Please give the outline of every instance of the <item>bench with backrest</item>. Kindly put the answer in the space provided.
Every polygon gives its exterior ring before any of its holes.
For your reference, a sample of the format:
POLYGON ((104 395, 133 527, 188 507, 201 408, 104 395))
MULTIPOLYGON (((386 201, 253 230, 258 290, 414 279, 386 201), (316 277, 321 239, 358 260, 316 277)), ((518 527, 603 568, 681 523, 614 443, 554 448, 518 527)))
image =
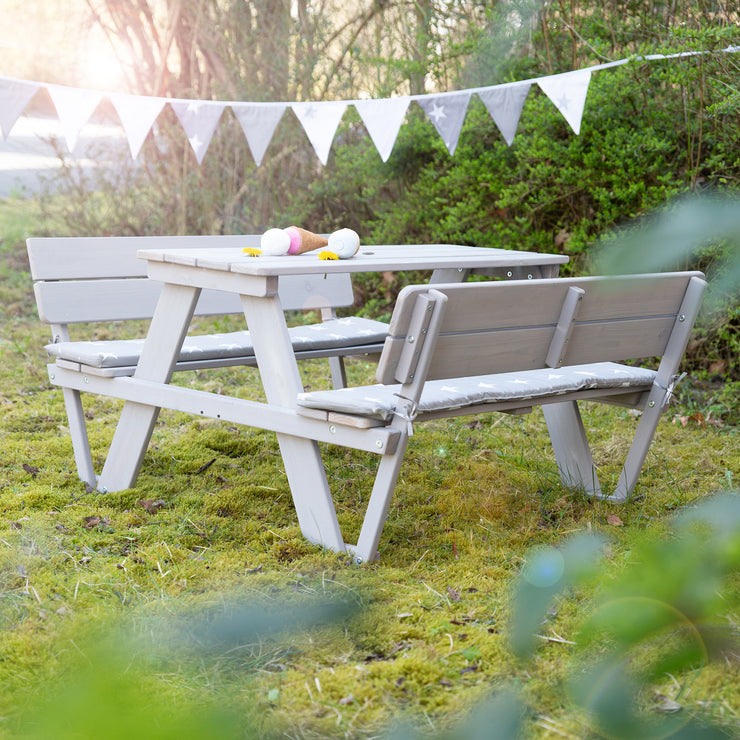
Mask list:
POLYGON ((397 443, 378 451, 382 455, 357 545, 345 545, 360 562, 374 559, 413 423, 425 420, 494 411, 524 413, 541 404, 563 484, 612 500, 625 501, 634 489, 662 412, 667 405, 706 284, 701 273, 684 272, 612 277, 559 278, 552 280, 416 286, 409 286, 400 293, 377 371, 377 385, 301 393, 297 413, 327 422, 337 444, 353 447, 358 430, 370 435, 379 427, 396 429, 397 443), (577 402, 595 401, 641 409, 640 422, 612 496, 602 494, 577 402), (626 362, 644 358, 661 358, 657 370, 626 362))
MULTIPOLYGON (((58 367, 88 376, 118 377, 134 375, 144 338, 95 340, 89 325, 104 322, 132 321, 152 318, 162 285, 146 277, 146 263, 136 257, 138 249, 169 247, 215 248, 258 247, 260 237, 256 235, 239 236, 173 237, 30 238, 26 241, 39 317, 51 327, 52 341, 45 347, 58 367), (83 325, 72 330, 85 337, 70 338, 70 325, 83 325)), ((300 275, 281 278, 279 285, 281 304, 285 310, 318 310, 322 322, 292 327, 289 331, 298 359, 328 357, 333 387, 343 387, 347 382, 342 358, 350 355, 380 353, 388 324, 360 317, 337 318, 335 309, 352 305, 354 300, 350 274, 300 275)), ((256 364, 249 333, 245 330, 187 336, 176 366, 176 371, 256 364)), ((64 397, 79 476, 93 487, 96 483, 89 447, 85 418, 78 389, 63 387, 64 397)), ((195 315, 210 316, 243 313, 238 294, 203 289, 195 311, 195 315)))

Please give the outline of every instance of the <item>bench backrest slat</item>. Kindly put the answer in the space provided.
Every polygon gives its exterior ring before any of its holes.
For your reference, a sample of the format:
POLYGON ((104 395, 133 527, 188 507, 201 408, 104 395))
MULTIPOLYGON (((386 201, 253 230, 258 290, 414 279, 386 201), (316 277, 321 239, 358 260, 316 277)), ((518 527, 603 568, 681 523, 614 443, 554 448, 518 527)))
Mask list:
MULTIPOLYGON (((161 289, 161 283, 146 278, 146 263, 136 258, 136 252, 140 249, 158 246, 213 248, 259 246, 259 235, 240 236, 173 237, 40 238, 28 239, 28 250, 36 300, 41 320, 51 324, 66 324, 151 318, 161 289)), ((284 310, 298 310, 350 306, 354 300, 350 274, 283 276, 279 282, 279 293, 284 310)), ((238 295, 214 290, 203 290, 196 311, 196 315, 212 315, 241 313, 242 309, 238 295)))
POLYGON ((691 277, 704 277, 701 273, 684 272, 607 278, 560 278, 549 280, 422 286, 409 286, 400 293, 376 377, 382 383, 393 383, 394 369, 403 347, 414 302, 417 296, 433 288, 445 294, 447 298, 443 321, 428 374, 428 379, 451 378, 546 367, 547 355, 569 288, 574 285, 585 292, 564 351, 566 364, 611 361, 615 362, 663 355, 691 277))
POLYGON ((146 262, 138 259, 136 254, 139 249, 170 248, 229 248, 259 247, 260 235, 210 235, 206 236, 142 236, 120 237, 48 237, 28 238, 27 245, 32 280, 53 280, 146 277, 146 262))

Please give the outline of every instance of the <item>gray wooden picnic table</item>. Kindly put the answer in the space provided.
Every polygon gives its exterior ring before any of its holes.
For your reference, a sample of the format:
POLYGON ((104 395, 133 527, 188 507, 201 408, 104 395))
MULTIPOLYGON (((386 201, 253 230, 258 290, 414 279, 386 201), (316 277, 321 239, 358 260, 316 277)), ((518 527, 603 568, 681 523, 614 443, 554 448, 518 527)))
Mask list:
MULTIPOLYGON (((338 551, 345 551, 317 441, 331 442, 331 427, 296 413, 296 398, 303 388, 277 288, 279 276, 287 275, 403 271, 430 271, 432 283, 462 282, 472 274, 517 279, 552 278, 569 258, 559 255, 445 244, 363 246, 355 257, 345 260, 321 260, 315 252, 291 256, 248 256, 238 249, 143 249, 137 255, 148 262, 148 277, 164 283, 134 377, 108 378, 93 382, 115 384, 115 395, 126 400, 98 485, 99 490, 117 491, 134 486, 160 408, 168 408, 275 431, 302 533, 309 540, 338 551), (170 377, 202 289, 215 289, 239 294, 249 330, 267 402, 229 397, 169 384, 170 377)), ((358 448, 377 452, 390 442, 390 430, 378 429, 371 441, 358 430, 358 448)))

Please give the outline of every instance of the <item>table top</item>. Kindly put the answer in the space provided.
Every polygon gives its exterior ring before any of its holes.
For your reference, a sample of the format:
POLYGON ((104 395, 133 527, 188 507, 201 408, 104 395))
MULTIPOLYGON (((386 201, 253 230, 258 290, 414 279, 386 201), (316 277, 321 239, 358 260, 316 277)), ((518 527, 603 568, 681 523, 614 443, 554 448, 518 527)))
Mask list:
POLYGON ((137 257, 151 262, 168 263, 255 276, 272 276, 300 274, 318 274, 352 272, 374 272, 408 270, 432 270, 449 268, 478 269, 503 267, 557 265, 568 262, 568 256, 502 249, 444 244, 420 244, 416 245, 363 245, 353 258, 342 260, 323 260, 318 258, 319 250, 297 255, 270 256, 266 255, 249 256, 237 248, 194 248, 142 249, 137 252, 137 257))

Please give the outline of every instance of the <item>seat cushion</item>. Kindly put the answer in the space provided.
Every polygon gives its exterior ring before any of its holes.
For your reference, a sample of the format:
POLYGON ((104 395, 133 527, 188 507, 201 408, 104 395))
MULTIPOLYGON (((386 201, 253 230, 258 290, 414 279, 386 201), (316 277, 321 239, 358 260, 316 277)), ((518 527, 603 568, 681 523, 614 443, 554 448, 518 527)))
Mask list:
MULTIPOLYGON (((383 344, 388 331, 388 325, 382 322, 360 317, 328 319, 320 324, 303 325, 290 328, 289 332, 295 351, 317 351, 362 345, 383 344)), ((109 368, 133 366, 137 364, 145 339, 131 339, 127 340, 93 341, 70 341, 49 344, 45 347, 50 356, 99 368, 109 368)), ((235 332, 190 336, 186 337, 178 359, 180 362, 224 359, 255 356, 248 330, 235 332)))
MULTIPOLYGON (((556 369, 548 368, 453 379, 426 381, 418 407, 418 413, 462 408, 481 404, 517 400, 526 401, 553 395, 561 395, 579 390, 648 387, 653 383, 656 373, 652 370, 607 362, 565 367, 556 369)), ((402 385, 375 385, 298 394, 298 406, 335 412, 367 416, 386 421, 392 417, 402 385)))

